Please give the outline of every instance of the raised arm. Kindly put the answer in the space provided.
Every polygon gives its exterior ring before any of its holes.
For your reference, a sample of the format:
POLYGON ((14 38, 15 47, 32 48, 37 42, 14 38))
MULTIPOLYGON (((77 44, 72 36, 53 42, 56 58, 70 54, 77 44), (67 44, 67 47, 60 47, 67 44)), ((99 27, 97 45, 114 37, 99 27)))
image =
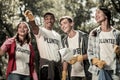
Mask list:
POLYGON ((10 43, 11 45, 14 41, 14 38, 9 38, 8 40, 7 38, 0 48, 0 56, 4 54, 8 49, 9 47, 10 49, 10 43))
POLYGON ((37 24, 36 26, 35 19, 35 18, 33 14, 30 10, 26 10, 24 14, 26 18, 27 17, 29 20, 29 24, 31 25, 32 31, 33 33, 37 35, 39 31, 39 28, 37 24))

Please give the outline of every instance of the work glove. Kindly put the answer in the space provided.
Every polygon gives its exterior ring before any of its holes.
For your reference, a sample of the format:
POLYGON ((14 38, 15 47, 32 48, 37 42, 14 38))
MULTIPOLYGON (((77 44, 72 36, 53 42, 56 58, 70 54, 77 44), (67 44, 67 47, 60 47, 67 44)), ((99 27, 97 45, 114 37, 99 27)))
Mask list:
POLYGON ((98 64, 96 63, 99 62, 99 59, 97 58, 93 58, 92 60, 92 64, 94 65, 98 64))
POLYGON ((102 60, 99 60, 96 64, 96 66, 100 68, 100 69, 104 68, 104 67, 106 64, 106 62, 102 60))
POLYGON ((114 52, 118 55, 120 55, 120 46, 116 45, 114 45, 114 52))
POLYGON ((32 12, 33 11, 27 10, 26 10, 24 14, 24 16, 28 18, 30 22, 31 21, 34 21, 34 16, 32 12))
POLYGON ((81 55, 77 55, 77 61, 79 62, 83 61, 83 56, 81 55))
POLYGON ((66 80, 67 75, 67 71, 62 71, 62 80, 66 80))
POLYGON ((83 61, 83 56, 81 55, 77 55, 75 56, 69 61, 68 62, 68 63, 73 64, 77 63, 75 62, 79 62, 83 61))
POLYGON ((73 56, 75 57, 71 57, 73 58, 69 60, 68 63, 71 64, 75 64, 77 61, 77 56, 73 56))
POLYGON ((106 65, 106 62, 102 60, 100 60, 97 58, 93 58, 92 60, 92 64, 94 64, 95 65, 101 69, 106 65))

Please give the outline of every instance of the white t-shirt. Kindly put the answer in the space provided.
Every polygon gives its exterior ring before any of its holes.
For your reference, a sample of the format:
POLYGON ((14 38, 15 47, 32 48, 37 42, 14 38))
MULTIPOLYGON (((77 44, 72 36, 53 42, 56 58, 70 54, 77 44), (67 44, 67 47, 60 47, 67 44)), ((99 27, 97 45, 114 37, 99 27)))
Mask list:
POLYGON ((40 28, 38 35, 35 35, 38 48, 40 55, 40 57, 45 59, 52 60, 56 61, 57 63, 60 59, 60 56, 58 52, 59 49, 62 48, 61 37, 58 33, 53 30, 47 30, 47 29, 43 27, 44 28, 40 28))
POLYGON ((28 44, 27 43, 22 46, 19 46, 21 45, 16 42, 16 56, 15 54, 16 62, 16 70, 11 73, 16 73, 26 75, 30 75, 29 68, 29 63, 28 65, 29 62, 30 57, 29 59, 30 56, 30 49, 28 44))
POLYGON ((100 59, 105 61, 107 65, 105 68, 105 69, 110 70, 114 70, 116 67, 116 63, 115 58, 116 56, 113 49, 114 47, 115 42, 116 44, 116 39, 115 38, 112 30, 108 32, 103 32, 102 30, 99 36, 100 38, 99 37, 100 49, 100 59))
MULTIPOLYGON (((72 65, 71 73, 71 77, 72 76, 84 77, 85 75, 83 64, 83 62, 76 62, 76 63, 72 65)), ((68 36, 68 40, 69 48, 74 50, 78 48, 79 48, 79 43, 78 42, 79 38, 78 40, 79 36, 79 32, 76 31, 76 35, 72 38, 69 38, 68 36)), ((75 55, 78 55, 76 54, 72 53, 75 55)), ((73 52, 74 52, 74 51, 73 50, 73 52)))

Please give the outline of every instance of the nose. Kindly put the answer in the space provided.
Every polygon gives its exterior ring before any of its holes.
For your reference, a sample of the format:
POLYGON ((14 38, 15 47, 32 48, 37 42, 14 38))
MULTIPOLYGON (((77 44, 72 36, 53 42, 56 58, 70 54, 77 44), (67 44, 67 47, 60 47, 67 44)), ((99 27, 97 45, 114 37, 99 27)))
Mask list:
POLYGON ((24 29, 24 26, 22 26, 21 29, 24 29))
POLYGON ((52 19, 48 19, 48 22, 52 22, 52 19))

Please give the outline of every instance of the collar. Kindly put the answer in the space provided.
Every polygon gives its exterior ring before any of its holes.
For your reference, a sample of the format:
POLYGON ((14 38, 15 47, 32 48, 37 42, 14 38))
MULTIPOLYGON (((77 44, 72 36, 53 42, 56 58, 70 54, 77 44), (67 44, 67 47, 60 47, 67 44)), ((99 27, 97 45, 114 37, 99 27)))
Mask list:
MULTIPOLYGON (((102 31, 100 26, 97 28, 96 29, 97 33, 100 33, 102 31)), ((112 26, 111 27, 114 33, 116 30, 113 26, 112 26)))

